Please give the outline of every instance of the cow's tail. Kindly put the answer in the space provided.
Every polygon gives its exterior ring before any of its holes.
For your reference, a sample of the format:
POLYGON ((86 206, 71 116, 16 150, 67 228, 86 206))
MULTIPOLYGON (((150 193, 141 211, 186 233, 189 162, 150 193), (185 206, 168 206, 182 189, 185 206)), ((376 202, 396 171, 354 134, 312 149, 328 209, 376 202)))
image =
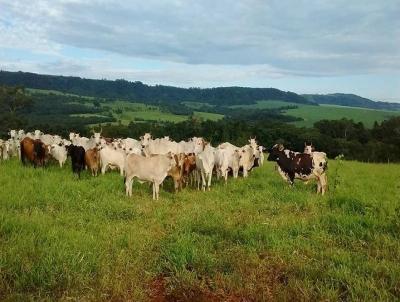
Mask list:
POLYGON ((41 165, 45 164, 44 163, 45 153, 45 148, 42 143, 38 142, 35 142, 34 144, 34 148, 35 160, 38 160, 41 165))
POLYGON ((25 163, 25 153, 24 146, 23 142, 20 142, 20 151, 21 157, 20 155, 21 161, 24 165, 25 163))

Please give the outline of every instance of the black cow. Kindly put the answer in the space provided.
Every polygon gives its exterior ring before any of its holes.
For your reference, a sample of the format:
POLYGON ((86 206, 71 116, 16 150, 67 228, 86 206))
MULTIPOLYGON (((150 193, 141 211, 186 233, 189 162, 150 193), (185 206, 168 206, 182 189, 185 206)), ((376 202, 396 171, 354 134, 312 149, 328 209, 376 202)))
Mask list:
POLYGON ((307 181, 311 179, 316 179, 318 184, 317 193, 324 195, 327 185, 327 179, 326 174, 327 164, 326 157, 314 157, 309 154, 295 152, 285 149, 282 144, 275 144, 269 151, 268 161, 276 161, 278 165, 278 169, 282 177, 288 181, 292 186, 295 178, 303 181, 307 181))
POLYGON ((73 173, 76 173, 80 179, 80 175, 81 171, 85 169, 85 149, 81 146, 77 146, 70 144, 72 145, 66 146, 66 147, 68 154, 71 158, 72 168, 73 173))

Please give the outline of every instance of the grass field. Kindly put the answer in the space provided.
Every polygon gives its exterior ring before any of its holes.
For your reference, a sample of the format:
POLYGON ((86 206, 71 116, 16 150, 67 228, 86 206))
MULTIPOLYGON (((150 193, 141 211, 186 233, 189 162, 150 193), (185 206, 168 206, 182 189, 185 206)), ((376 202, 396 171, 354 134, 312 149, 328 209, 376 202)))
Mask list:
POLYGON ((15 160, 0 163, 0 300, 13 300, 149 301, 245 301, 284 300, 288 301, 313 300, 387 301, 400 299, 400 218, 399 165, 371 164, 329 161, 330 190, 323 198, 314 193, 315 185, 298 183, 291 189, 283 181, 270 163, 253 171, 248 179, 230 180, 227 186, 217 182, 210 192, 198 192, 190 188, 178 194, 172 193, 172 181, 165 183, 158 201, 152 201, 149 185, 134 184, 133 198, 125 198, 122 179, 116 172, 93 178, 85 172, 81 180, 74 179, 69 166, 63 169, 53 166, 43 169, 22 166, 15 160))
POLYGON ((371 128, 375 121, 380 122, 391 117, 400 115, 400 111, 389 111, 360 108, 331 105, 325 105, 315 106, 299 104, 273 100, 268 101, 260 101, 255 104, 251 105, 231 106, 236 108, 240 107, 247 108, 269 109, 283 107, 290 105, 294 105, 299 108, 287 110, 285 114, 302 118, 304 121, 293 122, 297 126, 311 127, 316 122, 323 119, 334 120, 345 118, 352 119, 356 122, 363 122, 366 127, 371 128))

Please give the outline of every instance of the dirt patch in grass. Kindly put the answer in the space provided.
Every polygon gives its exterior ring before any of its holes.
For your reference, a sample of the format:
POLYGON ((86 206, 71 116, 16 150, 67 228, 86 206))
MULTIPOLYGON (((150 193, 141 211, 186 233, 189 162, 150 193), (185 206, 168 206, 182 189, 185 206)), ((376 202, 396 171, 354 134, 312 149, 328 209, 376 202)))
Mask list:
POLYGON ((214 292, 208 288, 193 287, 189 288, 176 288, 171 291, 168 291, 167 278, 162 276, 158 276, 150 282, 149 287, 148 295, 151 302, 173 302, 178 301, 183 302, 187 301, 198 302, 217 302, 221 301, 234 302, 240 302, 253 301, 245 297, 237 296, 239 295, 228 294, 221 291, 214 292))

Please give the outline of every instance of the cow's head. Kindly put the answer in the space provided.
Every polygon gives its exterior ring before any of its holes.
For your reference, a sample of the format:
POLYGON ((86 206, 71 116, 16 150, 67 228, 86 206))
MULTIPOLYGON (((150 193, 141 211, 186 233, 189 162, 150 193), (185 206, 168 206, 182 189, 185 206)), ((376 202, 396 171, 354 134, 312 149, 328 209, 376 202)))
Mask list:
POLYGON ((101 132, 94 132, 93 130, 93 136, 92 136, 93 138, 95 143, 98 144, 100 143, 101 137, 101 132))
POLYGON ((204 150, 205 147, 207 143, 204 138, 200 137, 194 137, 191 139, 194 144, 194 152, 195 154, 199 153, 204 150))
POLYGON ((252 138, 251 137, 248 141, 251 146, 257 146, 257 144, 256 137, 252 138))
POLYGON ((43 132, 39 130, 35 130, 34 133, 34 138, 36 139, 40 139, 40 138, 44 133, 43 132))
POLYGON ((312 143, 308 144, 305 141, 304 146, 304 153, 309 154, 313 154, 311 153, 315 151, 314 145, 313 147, 312 143))
POLYGON ((281 144, 276 144, 268 151, 269 153, 269 155, 267 159, 269 161, 277 161, 279 158, 280 155, 281 157, 284 150, 284 146, 281 144))
POLYGON ((150 133, 145 133, 144 135, 140 137, 140 139, 142 147, 143 147, 147 146, 152 139, 152 137, 150 133))
POLYGON ((17 131, 15 130, 10 130, 8 133, 11 139, 17 138, 16 137, 17 135, 17 131))

